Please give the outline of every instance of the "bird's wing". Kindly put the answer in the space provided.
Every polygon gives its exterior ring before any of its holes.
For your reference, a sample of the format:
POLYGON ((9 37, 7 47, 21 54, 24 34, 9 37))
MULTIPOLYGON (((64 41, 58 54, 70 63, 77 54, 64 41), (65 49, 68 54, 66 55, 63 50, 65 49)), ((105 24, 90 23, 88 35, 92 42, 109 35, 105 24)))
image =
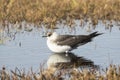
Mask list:
POLYGON ((71 35, 65 35, 63 36, 62 34, 59 40, 57 42, 58 45, 67 45, 71 47, 73 49, 77 48, 79 46, 87 43, 93 40, 91 39, 99 35, 103 34, 104 33, 100 33, 94 32, 88 35, 75 35, 77 36, 71 35))
POLYGON ((82 45, 91 41, 91 39, 86 35, 75 35, 77 36, 73 36, 66 39, 67 40, 59 41, 56 43, 59 45, 68 45, 72 47, 73 48, 75 48, 79 46, 80 45, 82 45))
POLYGON ((71 37, 73 37, 73 35, 59 35, 59 37, 55 40, 59 42, 66 40, 71 37))

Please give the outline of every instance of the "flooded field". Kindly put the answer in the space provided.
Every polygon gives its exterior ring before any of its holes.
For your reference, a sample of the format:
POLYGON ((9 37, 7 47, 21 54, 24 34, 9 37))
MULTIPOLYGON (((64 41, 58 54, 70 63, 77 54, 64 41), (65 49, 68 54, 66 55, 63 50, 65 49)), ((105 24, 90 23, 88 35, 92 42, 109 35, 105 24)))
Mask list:
POLYGON ((47 79, 54 80, 64 80, 63 78, 71 80, 79 80, 77 79, 84 80, 120 80, 120 62, 119 58, 120 54, 120 13, 120 0, 63 0, 26 0, 0 0, 0 80, 8 80, 12 79, 16 80, 20 79, 25 80, 49 80, 47 79), (62 53, 60 54, 54 53, 48 49, 46 42, 46 38, 41 37, 50 31, 54 31, 60 34, 81 35, 89 34, 96 31, 103 34, 94 38, 92 42, 86 44, 79 47, 68 54, 62 53), (83 70, 83 67, 87 67, 88 70, 86 71, 83 70), (75 66, 77 68, 74 70, 75 66), (26 74, 27 70, 29 72, 26 74), (95 73, 98 72, 98 74, 95 73))
MULTIPOLYGON (((40 64, 43 64, 44 62, 45 66, 47 61, 49 57, 49 56, 53 54, 48 48, 46 42, 46 38, 41 37, 45 34, 46 30, 43 28, 42 30, 38 28, 33 28, 34 25, 27 25, 29 24, 25 25, 30 27, 27 27, 34 30, 30 31, 20 30, 20 31, 18 30, 16 34, 10 38, 10 36, 4 36, 7 34, 1 34, 0 53, 0 67, 1 69, 4 65, 7 69, 14 69, 15 67, 28 69, 29 70, 32 66, 35 70, 39 68, 40 64), (2 37, 3 35, 4 37, 2 37)), ((97 25, 97 27, 95 30, 91 29, 88 32, 88 29, 87 24, 84 28, 79 26, 80 23, 76 21, 77 24, 73 31, 71 30, 67 27, 61 24, 60 24, 56 26, 60 29, 56 29, 55 31, 60 34, 88 34, 91 32, 97 31, 104 34, 97 37, 91 42, 86 44, 86 45, 81 46, 76 49, 72 51, 75 55, 84 57, 85 58, 92 60, 95 64, 101 66, 99 67, 104 68, 110 65, 111 64, 115 64, 119 65, 120 63, 119 57, 120 55, 120 42, 119 44, 120 39, 120 35, 119 26, 115 25, 114 26, 112 29, 112 31, 104 29, 103 26, 105 26, 105 25, 101 23, 97 25)), ((13 30, 8 30, 12 32, 10 33, 13 34, 16 32, 13 30)), ((9 26, 11 26, 10 24, 9 26)))

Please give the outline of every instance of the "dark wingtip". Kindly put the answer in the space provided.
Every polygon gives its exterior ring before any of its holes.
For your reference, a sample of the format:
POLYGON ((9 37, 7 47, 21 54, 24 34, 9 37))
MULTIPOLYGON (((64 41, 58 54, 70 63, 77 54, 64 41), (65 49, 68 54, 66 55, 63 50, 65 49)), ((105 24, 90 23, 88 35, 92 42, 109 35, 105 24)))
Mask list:
POLYGON ((98 33, 98 31, 94 32, 89 35, 92 37, 96 37, 96 36, 104 34, 105 33, 98 33))

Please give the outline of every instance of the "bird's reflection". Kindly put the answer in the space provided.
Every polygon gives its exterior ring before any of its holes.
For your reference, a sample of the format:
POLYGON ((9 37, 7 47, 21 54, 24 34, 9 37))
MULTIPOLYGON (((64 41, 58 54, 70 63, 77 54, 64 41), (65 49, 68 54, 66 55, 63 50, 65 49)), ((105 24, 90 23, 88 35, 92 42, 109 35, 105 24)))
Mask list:
POLYGON ((53 53, 49 58, 47 62, 48 69, 49 68, 57 68, 62 69, 71 68, 86 67, 92 67, 97 68, 98 66, 94 64, 94 62, 90 60, 83 57, 80 57, 76 55, 75 54, 70 52, 70 54, 69 52, 66 56, 66 53, 53 53))

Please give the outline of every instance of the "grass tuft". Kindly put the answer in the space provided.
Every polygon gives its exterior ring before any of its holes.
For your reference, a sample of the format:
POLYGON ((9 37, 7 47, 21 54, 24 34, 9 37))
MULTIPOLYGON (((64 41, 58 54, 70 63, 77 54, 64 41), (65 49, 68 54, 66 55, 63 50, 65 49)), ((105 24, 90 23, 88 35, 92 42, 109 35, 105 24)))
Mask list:
MULTIPOLYGON (((26 74, 25 70, 22 70, 22 71, 17 68, 13 71, 14 70, 9 71, 8 72, 4 66, 0 71, 0 79, 3 80, 62 80, 66 79, 73 80, 120 80, 120 66, 112 65, 110 65, 106 70, 102 70, 102 71, 94 69, 83 68, 77 69, 71 68, 73 69, 65 69, 52 71, 51 69, 44 69, 39 71, 41 72, 36 73, 32 71, 34 70, 30 69, 32 70, 27 73, 26 74)), ((42 69, 41 67, 40 69, 42 69)))

